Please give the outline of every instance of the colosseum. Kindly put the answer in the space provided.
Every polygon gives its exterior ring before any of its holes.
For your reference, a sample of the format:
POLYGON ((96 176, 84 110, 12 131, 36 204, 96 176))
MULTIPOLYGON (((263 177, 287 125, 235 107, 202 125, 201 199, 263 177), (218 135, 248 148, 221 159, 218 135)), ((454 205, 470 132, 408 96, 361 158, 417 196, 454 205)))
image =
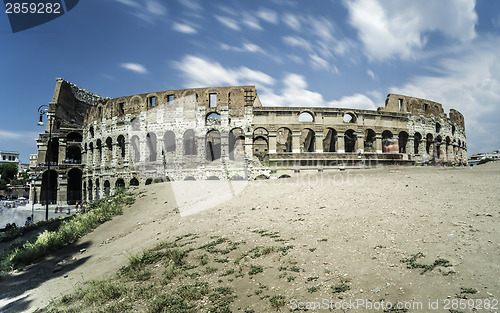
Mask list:
POLYGON ((46 203, 48 194, 49 202, 61 205, 93 200, 112 194, 116 189, 165 181, 194 180, 247 180, 259 178, 278 177, 305 170, 319 171, 349 167, 359 168, 388 164, 413 165, 427 164, 448 165, 462 165, 466 163, 466 141, 464 116, 452 108, 447 116, 440 103, 402 95, 388 94, 385 105, 375 110, 364 110, 324 107, 298 107, 295 103, 288 107, 271 107, 261 105, 255 86, 214 87, 153 92, 115 98, 101 97, 62 79, 57 79, 54 95, 47 111, 50 122, 37 140, 38 160, 35 171, 38 175, 31 194, 37 202, 46 203), (47 167, 50 163, 51 167, 49 176, 47 167))

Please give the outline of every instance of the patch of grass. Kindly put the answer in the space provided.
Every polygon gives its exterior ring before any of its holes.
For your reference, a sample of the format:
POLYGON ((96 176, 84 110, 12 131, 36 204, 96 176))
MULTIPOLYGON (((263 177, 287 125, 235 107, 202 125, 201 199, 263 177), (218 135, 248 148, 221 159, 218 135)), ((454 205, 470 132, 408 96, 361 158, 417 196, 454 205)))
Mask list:
POLYGON ((86 304, 93 305, 102 305, 108 301, 118 299, 128 291, 124 286, 120 284, 115 281, 109 280, 95 280, 88 283, 89 287, 85 289, 81 289, 77 291, 77 296, 83 300, 86 304))
POLYGON ((294 280, 295 280, 295 276, 290 275, 287 277, 287 281, 290 282, 294 280))
POLYGON ((215 258, 214 261, 218 263, 228 263, 230 262, 229 258, 223 258, 225 259, 219 258, 215 258))
POLYGON ((207 254, 203 254, 198 257, 200 261, 200 264, 204 266, 204 265, 208 264, 209 260, 209 256, 207 254))
POLYGON ((223 276, 227 276, 232 274, 236 272, 235 271, 234 269, 230 269, 226 270, 223 274, 219 275, 222 277, 223 276))
POLYGON ((307 287, 307 291, 310 293, 312 293, 316 292, 320 290, 320 286, 318 285, 319 286, 315 286, 308 288, 307 287))
POLYGON ((279 247, 278 249, 281 253, 283 256, 287 255, 289 250, 293 249, 294 247, 293 245, 289 245, 287 246, 279 247))
POLYGON ((320 278, 317 276, 313 276, 315 277, 308 277, 306 280, 306 282, 316 281, 320 278))
POLYGON ((301 271, 302 270, 301 268, 294 265, 295 266, 292 266, 289 270, 293 272, 297 272, 297 273, 301 271))
POLYGON ((280 310, 281 307, 285 306, 286 303, 285 298, 284 296, 280 295, 275 295, 269 299, 272 308, 276 309, 276 311, 280 310))
POLYGON ((438 266, 449 267, 453 265, 448 261, 448 260, 440 258, 441 259, 436 259, 433 264, 423 264, 416 262, 417 259, 425 257, 425 255, 421 252, 417 252, 419 253, 414 254, 409 258, 402 259, 400 262, 405 263, 409 269, 421 268, 424 270, 419 274, 424 275, 427 271, 431 271, 438 266))
POLYGON ((456 294, 456 297, 462 299, 466 299, 468 298, 468 294, 473 294, 477 293, 477 289, 473 288, 468 288, 463 287, 459 288, 461 289, 459 294, 456 294))
POLYGON ((316 241, 321 242, 326 242, 329 240, 326 238, 321 238, 323 239, 319 239, 316 241))
POLYGON ((218 269, 217 268, 208 266, 208 267, 205 268, 205 273, 207 274, 211 274, 217 272, 218 269))
POLYGON ((344 282, 343 282, 338 285, 333 286, 331 287, 334 294, 335 293, 341 293, 350 290, 350 286, 348 285, 344 282))
POLYGON ((184 285, 177 288, 177 295, 183 299, 189 301, 197 300, 201 299, 204 295, 208 294, 209 290, 208 283, 204 282, 197 282, 197 283, 190 285, 184 285))
POLYGON ((39 261, 46 255, 61 248, 67 244, 72 243, 93 230, 102 223, 106 222, 116 215, 121 214, 123 205, 133 203, 134 199, 127 193, 119 193, 113 197, 102 199, 91 204, 89 210, 85 213, 77 214, 56 226, 51 230, 47 229, 41 233, 34 239, 27 241, 23 244, 9 249, 0 255, 0 271, 8 272, 39 261))
POLYGON ((251 265, 251 266, 250 270, 248 274, 251 275, 253 275, 263 272, 263 267, 261 266, 251 265))
POLYGON ((191 305, 184 299, 178 296, 171 297, 171 296, 164 294, 160 294, 151 301, 148 312, 151 313, 176 312, 174 313, 191 313, 193 305, 191 305))
POLYGON ((317 248, 309 248, 310 253, 311 252, 314 252, 317 248))

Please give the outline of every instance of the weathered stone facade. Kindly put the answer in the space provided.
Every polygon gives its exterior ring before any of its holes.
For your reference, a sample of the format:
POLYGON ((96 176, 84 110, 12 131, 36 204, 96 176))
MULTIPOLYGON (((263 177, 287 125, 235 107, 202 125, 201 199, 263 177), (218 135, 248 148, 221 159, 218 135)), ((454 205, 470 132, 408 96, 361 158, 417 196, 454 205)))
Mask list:
MULTIPOLYGON (((375 111, 316 107, 262 107, 255 86, 215 87, 154 92, 110 99, 97 96, 59 78, 49 111, 56 117, 52 130, 58 144, 47 145, 47 133, 41 134, 38 143, 38 169, 44 178, 46 162, 52 161, 55 180, 51 179, 53 193, 51 199, 60 203, 73 202, 80 199, 93 200, 113 193, 116 188, 168 180, 249 179, 300 169, 320 170, 342 166, 370 166, 387 163, 408 164, 431 163, 447 165, 460 165, 466 163, 466 143, 464 118, 458 111, 451 109, 448 117, 439 103, 390 93, 384 106, 375 111), (47 148, 52 150, 50 161, 46 157, 47 148)), ((36 185, 40 199, 44 199, 41 178, 36 185)))

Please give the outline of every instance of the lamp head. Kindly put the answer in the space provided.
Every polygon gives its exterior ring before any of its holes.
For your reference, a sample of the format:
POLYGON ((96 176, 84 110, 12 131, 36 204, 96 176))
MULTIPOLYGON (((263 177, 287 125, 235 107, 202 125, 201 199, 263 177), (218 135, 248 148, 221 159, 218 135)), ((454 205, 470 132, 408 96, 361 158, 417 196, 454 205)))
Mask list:
POLYGON ((37 123, 39 127, 40 126, 44 126, 44 121, 43 123, 42 116, 44 114, 40 114, 39 122, 37 123))

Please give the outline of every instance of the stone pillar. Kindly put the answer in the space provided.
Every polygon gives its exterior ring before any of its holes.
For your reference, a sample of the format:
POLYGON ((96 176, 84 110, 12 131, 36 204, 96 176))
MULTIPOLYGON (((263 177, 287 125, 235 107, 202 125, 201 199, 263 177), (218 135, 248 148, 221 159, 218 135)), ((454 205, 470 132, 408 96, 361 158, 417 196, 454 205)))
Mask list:
POLYGON ((409 155, 413 156, 415 155, 414 148, 414 136, 410 135, 407 142, 406 147, 406 153, 409 155))
POLYGON ((356 133, 357 135, 355 145, 355 152, 360 153, 364 153, 364 136, 362 135, 358 135, 358 133, 356 133))
POLYGON ((345 139, 343 134, 338 134, 337 137, 337 152, 340 153, 345 153, 345 139))
POLYGON ((57 162, 58 164, 62 164, 64 159, 66 158, 66 148, 67 150, 66 140, 59 138, 58 151, 58 155, 57 162))
POLYGON ((321 132, 315 132, 315 152, 318 153, 323 153, 323 133, 321 132))
POLYGON ((221 139, 221 160, 225 162, 229 162, 229 133, 219 131, 221 139))
POLYGON ((300 142, 301 132, 299 131, 292 131, 292 152, 295 153, 300 153, 300 142))
POLYGON ((382 149, 382 136, 380 135, 376 135, 375 144, 376 153, 380 153, 379 154, 383 152, 382 149))
POLYGON ((269 131, 268 135, 269 149, 269 153, 276 153, 277 148, 277 144, 276 131, 269 131))

